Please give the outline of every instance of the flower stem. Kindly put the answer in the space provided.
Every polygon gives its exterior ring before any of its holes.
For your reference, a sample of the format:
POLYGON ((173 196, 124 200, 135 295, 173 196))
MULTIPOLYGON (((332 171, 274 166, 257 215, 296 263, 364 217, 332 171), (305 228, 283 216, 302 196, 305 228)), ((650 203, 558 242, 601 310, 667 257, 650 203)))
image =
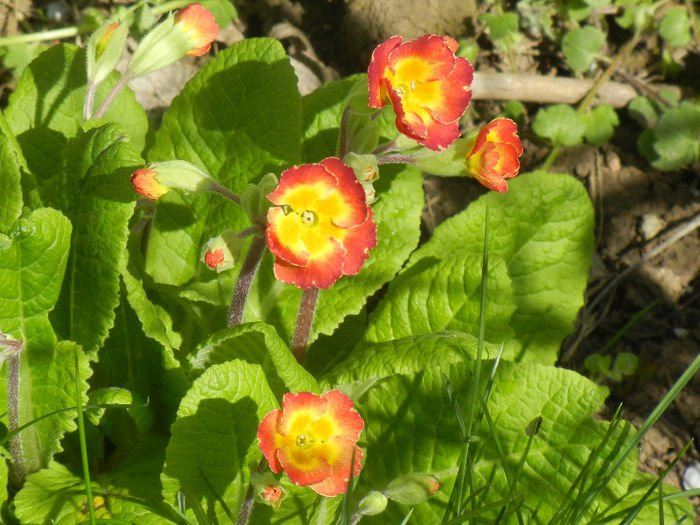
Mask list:
POLYGON ((9 349, 2 354, 7 355, 8 365, 7 395, 8 409, 8 432, 13 434, 10 440, 10 451, 13 461, 14 475, 20 487, 27 474, 24 462, 24 457, 22 444, 19 432, 20 422, 19 408, 20 400, 20 357, 21 351, 24 347, 23 343, 7 337, 0 331, 0 346, 9 349))
POLYGON ((302 364, 305 356, 313 319, 320 292, 320 288, 312 287, 304 290, 302 295, 291 346, 292 352, 299 363, 302 364))
MULTIPOLYGON (((255 501, 254 496, 254 489, 252 481, 252 474, 249 483, 237 522, 237 525, 247 525, 255 501)), ((265 460, 263 457, 258 464, 255 470, 256 473, 260 473, 264 468, 265 460)))
POLYGON ((92 80, 89 80, 87 84, 86 93, 83 110, 83 119, 86 121, 90 119, 93 107, 94 101, 94 97, 97 86, 92 80))
POLYGON ((350 144, 348 142, 348 131, 350 112, 351 110, 349 105, 346 105, 343 111, 340 124, 339 136, 338 155, 342 160, 349 151, 350 144))
POLYGON ((109 108, 111 104, 119 93, 130 79, 130 75, 126 72, 114 86, 96 113, 95 118, 102 118, 109 108))
POLYGON ((253 238, 239 275, 232 298, 231 304, 229 310, 227 327, 243 324, 244 311, 251 285, 265 249, 266 245, 266 240, 264 236, 256 235, 253 238))
POLYGON ((211 191, 215 192, 221 195, 242 207, 242 203, 240 197, 227 188, 214 181, 212 181, 211 191))
POLYGON ((403 163, 404 164, 415 164, 415 157, 410 155, 405 155, 398 153, 393 154, 388 154, 377 158, 377 164, 403 163))

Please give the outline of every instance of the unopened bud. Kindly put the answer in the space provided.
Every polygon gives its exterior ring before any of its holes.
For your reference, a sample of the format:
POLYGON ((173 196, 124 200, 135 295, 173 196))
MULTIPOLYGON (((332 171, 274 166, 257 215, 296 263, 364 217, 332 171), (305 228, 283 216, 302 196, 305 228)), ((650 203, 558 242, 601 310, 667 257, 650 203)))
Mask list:
POLYGON ((88 42, 87 49, 87 72, 89 81, 95 84, 100 83, 107 75, 113 71, 122 55, 128 33, 128 25, 115 22, 106 22, 93 33, 88 42))
POLYGON ((202 192, 214 190, 218 186, 215 181, 195 165, 181 160, 173 160, 153 163, 146 168, 134 172, 131 177, 131 181, 136 191, 153 200, 157 200, 171 189, 202 192))
POLYGON ((382 513, 386 509, 388 502, 387 496, 378 491, 372 489, 359 503, 357 513, 364 516, 375 515, 382 513))
POLYGON ((241 252, 244 242, 234 230, 228 230, 209 240, 206 244, 203 250, 203 258, 206 265, 210 268, 220 272, 233 268, 241 252))
POLYGON ((241 205, 253 222, 258 217, 265 217, 271 204, 266 195, 270 193, 278 186, 278 177, 273 173, 268 173, 262 177, 260 181, 256 184, 249 184, 241 195, 241 205))
POLYGON ((282 502, 287 496, 287 492, 283 489, 275 476, 270 472, 263 473, 252 473, 251 482, 259 499, 264 503, 275 508, 279 508, 282 502))
POLYGON ((440 487, 439 481, 435 476, 424 473, 411 473, 395 479, 389 483, 385 490, 382 491, 385 496, 394 501, 401 504, 411 505, 415 505, 423 502, 430 498, 440 487))

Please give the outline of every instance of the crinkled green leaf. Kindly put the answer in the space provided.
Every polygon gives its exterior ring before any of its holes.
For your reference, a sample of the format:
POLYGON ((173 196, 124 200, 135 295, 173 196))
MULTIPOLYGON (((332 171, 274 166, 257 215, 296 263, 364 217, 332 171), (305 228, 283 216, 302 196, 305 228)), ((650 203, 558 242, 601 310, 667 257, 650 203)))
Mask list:
POLYGON ((120 127, 114 124, 108 124, 83 132, 68 141, 64 154, 64 165, 61 186, 64 190, 62 208, 73 224, 70 255, 62 291, 57 307, 51 315, 52 322, 59 336, 76 341, 93 357, 104 342, 114 322, 114 310, 119 303, 120 271, 125 264, 127 239, 129 234, 128 223, 134 209, 133 196, 129 176, 142 162, 120 127))
MULTIPOLYGON (((10 99, 5 115, 22 149, 31 171, 41 178, 49 178, 60 172, 62 153, 69 139, 76 136, 83 123, 83 105, 86 81, 86 64, 85 51, 66 43, 50 47, 35 59, 25 71, 10 99)), ((125 88, 117 97, 105 116, 106 120, 119 123, 125 130, 137 153, 143 150, 149 128, 149 122, 143 109, 135 100, 132 92, 125 88)), ((114 72, 98 88, 96 98, 98 104, 102 101, 119 78, 119 74, 114 72)))
POLYGON ((10 139, 0 130, 0 173, 2 173, 2 177, 0 177, 0 232, 7 232, 12 225, 19 219, 22 211, 23 201, 21 183, 21 174, 19 161, 12 143, 10 139))
POLYGON ((588 71, 596 55, 600 50, 605 42, 606 38, 605 34, 599 29, 592 26, 585 26, 572 29, 565 34, 562 41, 562 49, 566 62, 575 72, 580 73, 588 71))
POLYGON ((409 262, 409 268, 427 259, 440 260, 463 254, 481 255, 483 248, 483 225, 487 198, 489 202, 489 254, 491 258, 505 260, 512 283, 513 299, 517 308, 510 321, 520 348, 519 358, 547 363, 554 363, 561 342, 571 331, 578 310, 582 306, 593 246, 593 209, 585 188, 572 177, 541 172, 520 175, 509 182, 509 191, 504 194, 489 193, 470 205, 466 210, 442 223, 435 231, 431 239, 414 253, 409 262))
POLYGON ((665 12, 663 17, 659 23, 659 34, 666 40, 669 45, 681 47, 687 45, 691 39, 690 28, 690 21, 686 10, 681 7, 672 7, 665 12))
POLYGON ((586 130, 584 135, 587 142, 594 145, 601 145, 606 143, 613 137, 616 126, 620 123, 615 109, 609 105, 600 105, 590 112, 581 116, 586 126, 586 130))
POLYGON ((653 148, 659 158, 651 161, 655 168, 666 170, 674 169, 693 162, 700 158, 700 107, 689 102, 682 102, 678 107, 669 109, 662 115, 653 131, 654 139, 653 148))
MULTIPOLYGON (((136 525, 162 525, 178 523, 175 512, 163 504, 158 477, 163 464, 165 440, 162 436, 148 435, 132 453, 126 455, 108 475, 102 477, 100 484, 93 483, 92 490, 95 512, 97 519, 111 519, 136 525)), ((25 485, 15 498, 16 514, 21 521, 28 524, 53 523, 60 525, 70 525, 89 520, 84 482, 60 463, 52 462, 48 468, 29 476, 25 485)))
POLYGON ((200 503, 208 514, 222 520, 227 520, 225 513, 218 501, 217 496, 223 500, 235 517, 242 503, 250 473, 250 463, 259 461, 261 454, 257 446, 257 428, 259 423, 268 412, 278 407, 277 402, 266 380, 262 367, 239 361, 228 361, 210 367, 196 380, 181 402, 177 417, 171 428, 171 438, 166 450, 166 463, 161 477, 165 502, 175 506, 177 490, 183 489, 194 499, 200 503))
MULTIPOLYGON (((475 254, 460 254, 443 260, 423 260, 424 272, 417 266, 412 267, 412 275, 402 279, 399 286, 392 286, 370 318, 370 322, 364 339, 371 342, 388 341, 408 336, 434 333, 449 330, 457 330, 476 335, 478 331, 480 309, 482 256, 475 254)), ((489 262, 489 271, 486 296, 485 330, 485 340, 496 344, 507 343, 514 333, 509 325, 510 318, 516 308, 512 296, 512 291, 508 269, 504 261, 492 258, 489 262)))
MULTIPOLYGON (((273 39, 249 39, 237 43, 218 54, 189 82, 165 113, 153 147, 149 153, 149 160, 161 161, 179 159, 193 162, 225 186, 239 192, 250 182, 271 171, 278 172, 301 159, 301 99, 296 86, 296 76, 280 43, 273 39)), ((207 271, 199 260, 202 243, 227 229, 240 229, 249 225, 249 219, 239 207, 218 195, 196 195, 180 196, 171 191, 158 204, 146 258, 146 269, 156 282, 177 285, 184 284, 202 271, 207 271)))
POLYGON ((542 108, 536 114, 532 127, 537 135, 550 139, 555 146, 573 146, 582 143, 585 128, 585 124, 582 119, 570 105, 562 104, 558 104, 542 108))
POLYGON ((229 327, 217 332, 201 344, 194 354, 190 361, 194 369, 202 371, 214 364, 238 359, 254 364, 261 365, 272 390, 280 401, 283 394, 292 391, 306 391, 319 392, 319 387, 315 379, 298 363, 285 343, 279 337, 273 327, 262 323, 248 323, 243 325, 229 327))
MULTIPOLYGON (((534 438, 519 477, 515 494, 523 499, 522 511, 531 517, 536 508, 538 521, 547 522, 582 469, 594 447, 602 442, 609 423, 595 420, 593 414, 603 403, 606 390, 574 372, 540 364, 500 362, 487 405, 495 429, 492 434, 484 420, 476 430, 478 437, 474 442, 474 487, 489 487, 479 495, 479 506, 499 501, 508 496, 509 486, 498 453, 499 445, 505 456, 505 466, 512 480, 528 441, 526 429, 533 419, 542 417, 541 427, 534 438)), ((360 445, 366 445, 366 458, 356 493, 359 498, 370 489, 381 489, 398 476, 414 472, 426 472, 439 477, 441 488, 428 502, 415 507, 414 518, 417 523, 439 523, 457 473, 463 443, 453 407, 447 395, 442 373, 446 374, 464 411, 471 386, 471 362, 463 362, 406 375, 394 375, 377 382, 355 405, 367 423, 360 445)), ((588 519, 597 508, 612 504, 627 493, 629 483, 636 478, 636 457, 631 456, 586 512, 588 519)), ((633 431, 632 425, 622 424, 604 447, 589 479, 597 480, 614 455, 616 442, 628 439, 633 431)), ((409 509, 392 503, 383 515, 366 518, 367 523, 398 523, 409 509)), ((482 516, 482 523, 494 523, 501 506, 482 516)), ((481 381, 483 389, 491 363, 487 363, 481 381)))
POLYGON ((138 237, 132 236, 128 242, 129 260, 122 272, 122 278, 124 283, 129 304, 136 313, 141 322, 144 333, 150 338, 154 339, 168 349, 179 348, 182 343, 182 338, 180 334, 173 326, 173 320, 171 315, 163 304, 154 296, 155 292, 151 290, 146 290, 144 283, 145 277, 142 268, 143 261, 139 251, 138 237))

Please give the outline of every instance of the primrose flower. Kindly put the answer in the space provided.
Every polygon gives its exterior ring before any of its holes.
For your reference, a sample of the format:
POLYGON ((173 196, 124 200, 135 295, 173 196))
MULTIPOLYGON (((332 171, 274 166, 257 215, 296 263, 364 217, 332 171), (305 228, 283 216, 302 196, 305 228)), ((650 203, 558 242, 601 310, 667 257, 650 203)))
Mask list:
POLYGON ((218 34, 219 28, 215 21, 213 14, 199 4, 195 3, 187 6, 179 11, 173 16, 168 17, 160 23, 143 38, 131 59, 128 70, 130 75, 134 77, 146 74, 168 66, 186 55, 200 56, 207 52, 218 34))
POLYGON ((517 124, 511 120, 506 118, 498 118, 489 123, 480 130, 473 147, 466 157, 466 168, 481 184, 490 189, 502 193, 508 190, 506 179, 514 177, 518 174, 520 166, 519 158, 523 151, 522 145, 517 133, 517 124))
POLYGON ((328 288, 342 276, 357 274, 377 240, 372 210, 366 203, 365 192, 352 169, 336 158, 327 158, 319 163, 292 167, 282 172, 278 187, 267 196, 274 206, 268 210, 266 235, 269 248, 275 256, 274 272, 278 279, 303 289, 314 287, 328 288))
POLYGON ((396 114, 396 127, 405 135, 432 150, 446 149, 460 134, 458 121, 470 103, 473 68, 467 59, 454 56, 459 44, 452 38, 428 34, 404 43, 402 37, 394 36, 378 46, 373 53, 368 72, 369 107, 381 108, 390 100, 396 114))
POLYGON ((282 409, 269 412, 259 425, 258 434, 259 445, 274 474, 285 470, 292 483, 302 486, 308 486, 320 495, 332 497, 347 491, 354 454, 354 477, 361 471, 362 450, 356 445, 364 425, 362 417, 354 410, 352 401, 343 393, 333 390, 319 396, 308 392, 290 393, 283 395, 282 409))

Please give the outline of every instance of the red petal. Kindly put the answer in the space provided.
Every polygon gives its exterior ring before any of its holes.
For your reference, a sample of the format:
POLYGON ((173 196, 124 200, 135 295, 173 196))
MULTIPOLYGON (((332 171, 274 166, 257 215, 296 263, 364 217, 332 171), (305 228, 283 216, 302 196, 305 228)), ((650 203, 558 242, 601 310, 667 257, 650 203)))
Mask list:
MULTIPOLYGON (((327 158, 320 163, 337 178, 337 185, 332 197, 340 197, 344 205, 343 213, 343 217, 335 216, 329 216, 332 223, 339 228, 348 228, 361 223, 365 220, 367 213, 367 206, 365 193, 361 183, 357 179, 354 170, 336 158, 327 158)), ((319 212, 321 212, 321 206, 319 203, 319 212)))
POLYGON ((309 259, 309 255, 299 237, 291 240, 288 235, 285 239, 280 238, 279 232, 282 221, 286 219, 283 209, 279 207, 272 207, 268 210, 266 234, 267 243, 270 250, 275 256, 294 266, 306 266, 309 259))
POLYGON ((331 472, 331 468, 324 458, 318 457, 290 447, 289 449, 279 449, 278 454, 280 461, 282 467, 292 482, 297 485, 304 486, 315 484, 327 479, 331 472), (297 466, 299 462, 291 454, 296 453, 303 457, 310 465, 306 468, 300 468, 297 466))
POLYGON ((283 395, 282 408, 283 414, 279 422, 278 428, 280 433, 288 436, 291 430, 290 426, 296 413, 303 412, 309 414, 311 421, 315 421, 321 418, 327 409, 328 402, 320 396, 309 392, 294 392, 283 395))
POLYGON ((343 243, 346 252, 342 270, 344 275, 354 275, 358 273, 365 261, 369 256, 369 251, 377 245, 377 227, 373 220, 373 213, 372 209, 368 207, 367 217, 364 223, 349 229, 343 243))
POLYGON ((470 102, 472 94, 470 88, 473 76, 473 68, 469 61, 460 57, 456 59, 454 70, 447 76, 443 79, 439 81, 439 87, 442 94, 441 104, 434 107, 427 108, 436 120, 445 123, 457 120, 463 115, 470 102))
POLYGON ((290 200, 294 194, 294 191, 299 189, 300 186, 314 186, 319 192, 317 198, 322 199, 326 198, 332 194, 336 187, 337 183, 337 179, 323 166, 319 164, 308 164, 300 166, 294 166, 286 170, 281 174, 279 183, 276 189, 267 195, 268 200, 277 205, 289 205, 293 207, 298 207, 305 208, 290 200))
POLYGON ((329 238, 329 243, 333 243, 334 249, 328 252, 326 258, 319 258, 315 260, 309 259, 307 265, 303 266, 298 266, 291 264, 280 258, 276 258, 274 268, 274 272, 277 279, 289 284, 293 284, 300 288, 304 289, 315 287, 326 289, 336 282, 342 275, 343 261, 345 255, 345 251, 340 242, 333 238, 329 238))
POLYGON ((215 40, 219 32, 219 28, 212 13, 196 2, 187 6, 176 13, 175 18, 176 23, 181 22, 181 29, 186 32, 191 32, 190 42, 194 48, 186 54, 194 56, 198 56, 202 55, 208 51, 211 43, 215 40))
POLYGON ((282 471, 282 467, 277 457, 277 450, 274 444, 276 434, 278 434, 278 427, 279 421, 282 415, 282 410, 276 410, 268 413, 263 419, 258 428, 257 436, 259 441, 259 446, 269 464, 272 471, 278 473, 282 471))
POLYGON ((335 421, 341 432, 337 436, 356 442, 359 438, 364 426, 364 422, 361 416, 353 407, 353 401, 347 396, 341 392, 336 390, 332 390, 321 395, 328 403, 325 416, 335 421))
POLYGON ((353 440, 349 440, 339 437, 332 440, 333 444, 341 445, 341 453, 337 457, 329 475, 321 482, 310 486, 314 491, 323 496, 332 497, 345 492, 347 489, 350 475, 350 471, 353 454, 355 459, 353 476, 357 476, 361 469, 361 463, 363 456, 362 450, 357 446, 353 440))
POLYGON ((453 71, 455 58, 454 52, 446 43, 445 38, 440 36, 427 34, 422 36, 415 40, 404 43, 399 46, 391 52, 388 58, 388 64, 393 72, 397 72, 400 67, 400 62, 407 60, 413 60, 418 59, 424 61, 430 68, 430 72, 426 78, 417 78, 412 80, 424 82, 442 79, 453 71))
POLYGON ((403 38, 399 36, 394 36, 378 46, 374 51, 369 65, 368 72, 369 107, 376 108, 382 108, 385 104, 386 90, 386 86, 384 82, 385 75, 385 71, 388 66, 388 54, 402 43, 403 38))

